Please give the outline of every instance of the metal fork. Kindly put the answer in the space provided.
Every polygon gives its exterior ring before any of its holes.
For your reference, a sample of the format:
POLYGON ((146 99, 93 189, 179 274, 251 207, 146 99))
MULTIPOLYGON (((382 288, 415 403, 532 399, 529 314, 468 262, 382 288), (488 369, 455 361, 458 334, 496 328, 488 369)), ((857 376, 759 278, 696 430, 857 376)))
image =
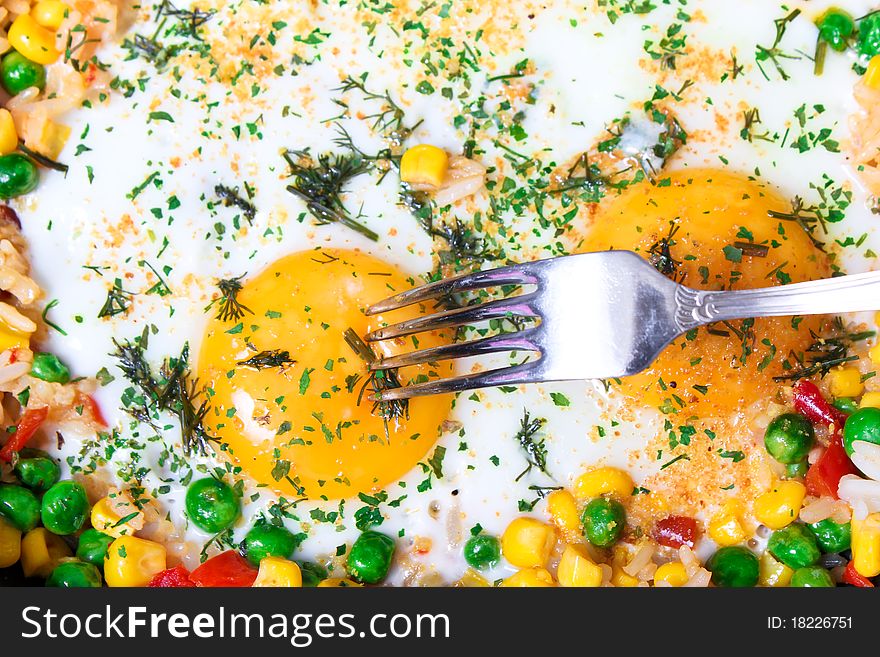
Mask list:
POLYGON ((775 287, 730 291, 699 291, 671 281, 635 253, 628 251, 607 251, 554 258, 473 273, 432 283, 397 294, 366 309, 369 316, 456 293, 506 285, 537 287, 534 291, 420 317, 374 330, 365 337, 373 342, 437 329, 470 325, 490 319, 518 317, 540 320, 538 324, 516 332, 419 350, 378 360, 370 368, 380 370, 491 353, 514 351, 537 352, 538 358, 513 366, 384 390, 376 398, 384 401, 494 386, 566 380, 604 379, 635 374, 648 367, 672 340, 691 329, 717 321, 774 316, 841 313, 880 309, 880 271, 775 287))

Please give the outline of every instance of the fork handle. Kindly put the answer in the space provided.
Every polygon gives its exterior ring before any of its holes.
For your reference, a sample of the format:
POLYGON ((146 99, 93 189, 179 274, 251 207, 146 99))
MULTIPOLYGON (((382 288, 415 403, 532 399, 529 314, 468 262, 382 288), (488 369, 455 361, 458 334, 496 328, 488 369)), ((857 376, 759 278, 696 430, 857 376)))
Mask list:
POLYGON ((821 280, 774 287, 729 291, 708 292, 680 286, 676 293, 677 310, 676 317, 681 328, 685 330, 701 325, 718 321, 758 317, 807 315, 880 310, 880 272, 869 272, 821 280))

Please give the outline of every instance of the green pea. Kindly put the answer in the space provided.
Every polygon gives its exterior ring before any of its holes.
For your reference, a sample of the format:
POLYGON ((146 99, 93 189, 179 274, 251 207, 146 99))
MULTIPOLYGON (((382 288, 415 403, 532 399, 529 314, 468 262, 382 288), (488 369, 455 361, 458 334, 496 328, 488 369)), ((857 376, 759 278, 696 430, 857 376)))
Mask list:
POLYGON ((114 537, 103 533, 95 529, 91 528, 82 532, 80 536, 76 552, 76 557, 82 561, 100 567, 102 567, 110 545, 115 540, 114 537))
POLYGON ((869 59, 880 53, 880 14, 874 13, 870 13, 861 20, 858 25, 858 51, 864 58, 869 59))
POLYGON ((853 442, 858 441, 864 441, 880 445, 880 408, 866 407, 860 409, 848 417, 844 425, 843 434, 843 444, 847 454, 851 456, 853 452, 853 442))
POLYGON ((465 561, 472 567, 476 569, 481 570, 494 567, 500 561, 501 553, 501 545, 499 539, 494 536, 483 534, 473 536, 465 543, 464 552, 465 561))
POLYGON ((300 561, 298 564, 300 568, 302 576, 303 587, 317 587, 317 585, 328 577, 328 572, 326 568, 317 563, 305 561, 300 561))
POLYGON ((379 532, 368 530, 361 534, 352 546, 349 553, 347 567, 350 574, 358 581, 369 584, 375 584, 384 579, 389 571, 395 548, 394 540, 390 537, 379 532))
POLYGON ((855 23, 851 15, 845 11, 835 8, 831 8, 822 15, 817 22, 820 38, 831 46, 832 49, 842 52, 847 49, 849 37, 855 32, 855 23))
POLYGON ((279 557, 287 559, 291 556, 301 541, 285 527, 273 525, 264 521, 259 521, 248 533, 244 540, 244 546, 246 557, 253 565, 258 566, 262 559, 269 556, 279 557))
POLYGON ((807 460, 792 464, 787 464, 785 467, 785 476, 790 479, 793 479, 806 476, 809 466, 807 460))
POLYGON ((22 532, 28 532, 37 526, 40 518, 40 503, 31 491, 23 487, 15 485, 0 485, 0 516, 22 532))
POLYGON ((851 539, 851 526, 850 522, 842 523, 837 523, 829 518, 806 526, 816 538, 819 546, 825 553, 839 553, 844 551, 850 549, 851 539))
POLYGON ((11 153, 0 156, 0 198, 7 199, 17 197, 29 193, 37 187, 39 180, 39 171, 33 161, 24 155, 17 153, 11 153))
POLYGON ((0 60, 0 81, 5 89, 12 95, 16 95, 27 88, 36 87, 41 90, 45 87, 46 78, 45 67, 26 58, 14 49, 0 60))
POLYGON ((211 534, 219 533, 232 525, 240 514, 240 504, 239 497, 229 485, 212 477, 207 477, 196 481, 191 484, 185 496, 185 504, 186 514, 195 526, 211 534))
POLYGON ((21 483, 30 488, 37 491, 45 491, 58 481, 60 477, 60 468, 57 462, 50 457, 46 453, 39 450, 28 449, 20 451, 20 457, 14 468, 15 473, 21 483))
POLYGON ((811 422, 801 415, 793 413, 787 413, 778 416, 771 421, 765 431, 764 442, 767 452, 776 460, 784 464, 794 464, 804 460, 812 447, 815 439, 814 431, 811 422))
POLYGON ((79 561, 71 560, 59 564, 51 573, 46 581, 46 587, 79 588, 101 588, 102 584, 101 574, 95 566, 90 563, 86 563, 79 561))
POLYGON ((835 584, 829 572, 824 568, 817 566, 811 566, 798 569, 794 571, 789 584, 790 587, 835 587, 835 584))
POLYGON ((803 568, 815 564, 819 559, 821 554, 816 537, 803 524, 795 523, 774 532, 768 541, 767 550, 779 561, 793 569, 803 568))
POLYGON ((603 548, 609 547, 615 543, 621 535, 625 526, 625 511, 623 506, 617 501, 600 497, 592 500, 584 508, 581 519, 585 537, 595 546, 603 548))
POLYGON ((858 402, 853 398, 847 397, 836 398, 832 403, 833 406, 838 409, 849 415, 858 410, 859 406, 858 402))
POLYGON ((759 560, 749 549, 739 546, 729 546, 721 548, 712 555, 705 565, 712 574, 712 581, 716 586, 733 588, 752 587, 756 586, 759 578, 759 560))
POLYGON ((37 353, 34 356, 30 373, 34 377, 48 382, 64 384, 70 382, 70 370, 54 354, 48 353, 37 353))
POLYGON ((82 527, 89 512, 89 505, 84 487, 77 482, 66 480, 55 484, 43 495, 41 510, 41 517, 44 527, 53 533, 61 535, 68 535, 77 531, 82 527))

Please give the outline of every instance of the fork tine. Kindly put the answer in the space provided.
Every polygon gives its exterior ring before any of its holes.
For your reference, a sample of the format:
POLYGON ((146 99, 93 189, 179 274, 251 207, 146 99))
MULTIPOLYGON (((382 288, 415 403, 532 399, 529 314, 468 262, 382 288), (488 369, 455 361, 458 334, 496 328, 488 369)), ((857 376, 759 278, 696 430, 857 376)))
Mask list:
POLYGON ((484 320, 504 317, 510 315, 518 315, 528 317, 539 317, 537 311, 531 307, 530 302, 537 297, 537 292, 533 292, 508 299, 498 299, 481 304, 437 313, 408 320, 372 331, 365 336, 365 340, 372 341, 388 339, 419 332, 469 324, 484 320))
POLYGON ((440 346, 416 351, 386 358, 371 363, 370 370, 380 370, 405 367, 429 362, 474 356, 483 354, 507 351, 540 351, 539 347, 530 338, 537 333, 538 329, 535 327, 512 334, 503 334, 472 341, 440 346))
POLYGON ((521 265, 517 265, 479 272, 441 280, 408 290, 372 305, 366 309, 366 315, 372 315, 393 310, 424 301, 440 297, 455 292, 477 289, 501 285, 530 284, 537 283, 537 278, 532 271, 534 262, 521 265))
POLYGON ((374 401, 391 401, 429 395, 456 392, 478 388, 498 386, 508 384, 515 384, 536 382, 540 380, 541 360, 533 360, 519 365, 456 377, 436 380, 418 384, 384 390, 371 396, 374 401))

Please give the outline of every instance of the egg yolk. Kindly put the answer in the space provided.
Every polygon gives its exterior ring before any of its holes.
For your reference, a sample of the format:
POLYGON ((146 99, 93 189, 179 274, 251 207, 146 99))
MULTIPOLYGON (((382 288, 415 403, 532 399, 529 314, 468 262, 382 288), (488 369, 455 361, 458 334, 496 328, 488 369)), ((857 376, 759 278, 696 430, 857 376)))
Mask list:
MULTIPOLYGON (((435 309, 418 305, 373 317, 365 316, 364 307, 413 286, 413 281, 396 268, 360 252, 324 249, 293 254, 279 260, 259 274, 245 281, 236 299, 246 310, 238 321, 210 320, 206 330, 199 358, 199 377, 209 385, 212 410, 208 418, 209 428, 225 443, 233 462, 260 483, 285 496, 337 499, 380 490, 416 466, 435 442, 451 405, 449 395, 418 398, 396 407, 375 407, 368 395, 375 386, 364 360, 347 343, 343 333, 350 327, 359 337, 381 326, 431 312, 435 309), (382 411, 393 411, 394 418, 382 419, 382 411)), ((370 345, 377 357, 448 343, 441 334, 425 333, 409 338, 370 345)), ((402 384, 452 374, 448 362, 401 369, 397 374, 402 384)))
MULTIPOLYGON (((814 246, 806 232, 795 222, 772 217, 769 211, 787 212, 791 205, 765 186, 735 173, 706 169, 674 171, 656 185, 645 183, 631 187, 601 209, 585 240, 583 250, 631 249, 643 256, 669 277, 696 289, 719 290, 766 287, 827 277, 831 274, 827 256, 814 246)), ((670 344, 647 371, 621 380, 623 392, 672 413, 709 404, 719 411, 737 410, 752 401, 774 393, 779 386, 772 377, 784 375, 815 337, 823 325, 822 317, 770 318, 719 323, 692 331, 670 344)))

